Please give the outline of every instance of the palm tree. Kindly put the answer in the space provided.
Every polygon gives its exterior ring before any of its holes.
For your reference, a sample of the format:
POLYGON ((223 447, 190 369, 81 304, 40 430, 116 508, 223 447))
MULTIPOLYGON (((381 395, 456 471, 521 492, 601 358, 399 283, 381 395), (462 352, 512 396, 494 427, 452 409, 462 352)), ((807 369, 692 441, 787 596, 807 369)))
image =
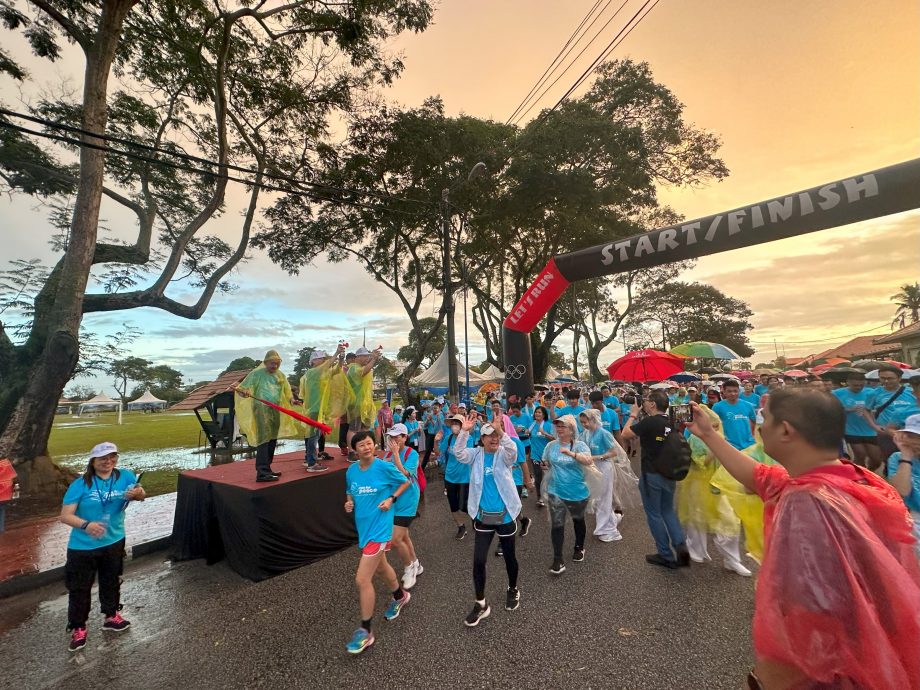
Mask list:
POLYGON ((897 308, 895 316, 892 322, 892 328, 896 325, 901 328, 905 327, 908 323, 913 324, 920 321, 920 283, 900 285, 900 292, 889 298, 897 304, 897 308))

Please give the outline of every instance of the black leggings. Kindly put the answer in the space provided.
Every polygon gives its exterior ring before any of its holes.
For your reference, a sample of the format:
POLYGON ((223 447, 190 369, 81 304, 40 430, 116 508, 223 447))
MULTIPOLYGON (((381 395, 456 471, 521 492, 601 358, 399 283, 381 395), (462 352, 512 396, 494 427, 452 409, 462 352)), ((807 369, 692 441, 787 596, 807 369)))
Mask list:
POLYGON ((435 434, 431 433, 426 430, 425 432, 425 449, 421 465, 422 469, 425 469, 429 461, 431 455, 434 449, 434 444, 435 434))
POLYGON ((553 548, 554 560, 558 561, 562 560, 562 550, 564 542, 564 536, 565 516, 567 512, 571 515, 575 534, 575 548, 580 549, 584 547, 586 534, 585 511, 588 501, 567 501, 549 493, 548 498, 551 522, 551 539, 553 548))
POLYGON ((539 460, 535 461, 531 460, 531 470, 534 480, 538 500, 542 500, 542 493, 541 491, 544 472, 543 467, 539 464, 539 460))
POLYGON ((519 568, 515 552, 515 541, 516 525, 515 521, 496 526, 484 525, 479 520, 473 520, 475 535, 473 569, 473 576, 476 600, 480 601, 485 599, 486 567, 493 535, 498 534, 502 548, 508 579, 508 588, 516 588, 519 568))
POLYGON ((120 588, 126 540, 122 539, 108 546, 90 550, 68 549, 65 567, 65 583, 69 593, 68 604, 68 630, 85 627, 91 608, 91 591, 98 572, 98 594, 102 613, 106 616, 112 616, 121 608, 120 599, 120 588))
POLYGON ((456 483, 445 481, 445 485, 450 511, 454 513, 462 511, 466 512, 469 488, 469 483, 456 483))

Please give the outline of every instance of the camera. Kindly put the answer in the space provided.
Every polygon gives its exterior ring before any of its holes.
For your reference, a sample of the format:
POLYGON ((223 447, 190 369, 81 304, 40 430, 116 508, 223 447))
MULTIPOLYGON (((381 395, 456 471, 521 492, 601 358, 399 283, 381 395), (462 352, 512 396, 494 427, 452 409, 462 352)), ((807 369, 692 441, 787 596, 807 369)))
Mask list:
POLYGON ((674 405, 669 408, 672 425, 681 424, 681 423, 686 424, 693 422, 693 412, 692 407, 688 404, 677 404, 679 405, 674 405))
POLYGON ((621 397, 623 403, 630 405, 637 404, 637 400, 635 395, 628 394, 621 397))

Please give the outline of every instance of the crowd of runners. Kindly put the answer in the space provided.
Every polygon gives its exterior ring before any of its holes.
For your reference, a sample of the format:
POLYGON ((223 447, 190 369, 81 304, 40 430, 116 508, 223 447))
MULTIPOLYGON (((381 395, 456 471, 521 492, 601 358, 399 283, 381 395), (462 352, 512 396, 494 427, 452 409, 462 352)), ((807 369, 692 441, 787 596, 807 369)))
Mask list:
MULTIPOLYGON (((355 655, 374 645, 375 577, 392 593, 383 618, 394 621, 410 601, 424 569, 411 535, 427 490, 446 494, 445 537, 461 542, 472 536, 472 606, 463 623, 476 628, 497 606, 485 597, 489 553, 502 557, 507 580, 504 610, 511 612, 521 605, 521 575, 517 558, 518 538, 527 538, 536 512, 548 519, 547 570, 556 577, 589 561, 588 516, 593 514, 593 537, 599 542, 617 542, 623 517, 642 508, 656 552, 645 556, 648 564, 672 570, 710 562, 710 536, 726 570, 750 577, 740 549, 760 565, 754 631, 758 663, 748 680, 750 687, 796 687, 799 680, 846 678, 854 683, 838 687, 920 687, 920 549, 920 375, 905 381, 899 367, 882 367, 870 387, 864 374, 852 371, 841 384, 820 380, 792 383, 772 374, 756 381, 701 381, 685 387, 673 382, 585 387, 534 393, 521 399, 496 392, 480 400, 401 407, 373 403, 370 373, 378 355, 362 348, 349 360, 341 347, 331 356, 318 352, 296 395, 280 370, 280 357, 274 352, 240 384, 242 422, 249 438, 257 438, 257 481, 275 481, 270 463, 285 417, 260 400, 298 408, 320 420, 342 414, 340 448, 351 463, 345 475, 344 510, 354 516, 360 554, 356 576, 361 622, 345 648, 355 655), (860 653, 868 646, 893 685, 877 684, 850 655, 819 641, 833 629, 860 653), (403 569, 400 576, 387 559, 392 549, 403 569)), ((67 563, 71 651, 85 646, 90 588, 98 571, 104 628, 123 631, 131 624, 120 615, 119 588, 124 540, 124 505, 145 498, 131 471, 116 469, 117 451, 111 443, 94 447, 86 474, 75 481, 65 497, 61 519, 73 528, 67 563)), ((323 471, 324 435, 319 430, 306 436, 305 471, 323 471)), ((597 558, 610 558, 615 551, 599 550, 597 558)))

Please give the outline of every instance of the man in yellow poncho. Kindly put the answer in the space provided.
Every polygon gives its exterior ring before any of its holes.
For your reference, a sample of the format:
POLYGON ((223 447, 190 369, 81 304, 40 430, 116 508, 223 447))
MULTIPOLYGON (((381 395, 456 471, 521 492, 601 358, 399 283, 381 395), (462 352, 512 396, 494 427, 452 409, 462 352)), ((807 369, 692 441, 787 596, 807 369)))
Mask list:
POLYGON ((254 399, 260 399, 282 406, 292 407, 300 402, 293 394, 287 378, 280 370, 281 358, 277 351, 269 350, 260 366, 250 372, 245 379, 233 387, 240 398, 236 403, 236 417, 250 445, 256 446, 256 482, 268 482, 277 481, 280 474, 272 471, 271 466, 278 438, 283 437, 303 437, 305 425, 254 399))
MULTIPOLYGON (((306 416, 326 424, 331 423, 329 392, 330 381, 333 376, 342 374, 341 357, 346 345, 340 344, 332 357, 322 350, 315 350, 310 357, 310 367, 300 379, 299 393, 304 405, 306 416)), ((305 465, 308 472, 314 473, 326 470, 326 466, 317 461, 317 449, 324 451, 324 435, 319 429, 307 425, 305 440, 305 465)))
MULTIPOLYGON (((345 374, 346 384, 345 388, 347 397, 346 414, 348 425, 347 441, 349 446, 352 438, 356 432, 372 430, 376 415, 376 407, 373 400, 373 381, 372 369, 383 352, 378 349, 372 353, 366 348, 362 346, 355 351, 355 362, 347 369, 345 374)), ((357 458, 353 450, 348 455, 349 462, 356 462, 357 458)))

